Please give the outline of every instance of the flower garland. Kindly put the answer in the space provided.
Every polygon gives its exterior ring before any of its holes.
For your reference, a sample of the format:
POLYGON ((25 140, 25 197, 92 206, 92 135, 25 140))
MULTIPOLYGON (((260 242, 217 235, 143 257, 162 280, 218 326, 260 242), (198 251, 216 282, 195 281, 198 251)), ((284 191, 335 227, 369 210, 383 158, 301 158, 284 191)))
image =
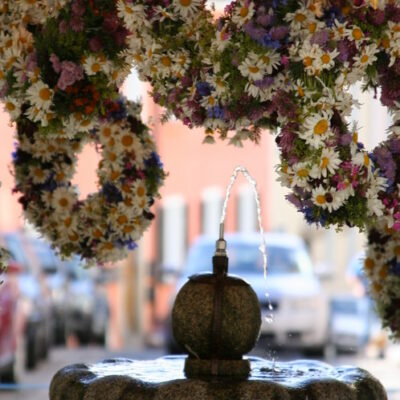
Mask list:
POLYGON ((378 314, 380 315, 384 326, 390 329, 394 338, 400 340, 400 236, 399 232, 392 229, 388 229, 385 224, 377 224, 379 225, 369 229, 368 234, 368 249, 367 256, 364 262, 364 269, 370 281, 370 293, 376 302, 378 314))
POLYGON ((129 249, 135 249, 137 241, 155 216, 149 211, 165 175, 152 138, 147 127, 140 121, 140 105, 121 99, 107 105, 107 120, 97 129, 92 131, 89 136, 73 139, 45 137, 37 133, 37 125, 25 118, 18 119, 18 146, 14 154, 14 164, 16 184, 14 191, 21 193, 20 202, 23 207, 26 218, 35 225, 42 234, 47 237, 63 256, 69 256, 73 253, 90 262, 105 262, 118 260, 126 256, 129 249), (100 149, 102 157, 97 173, 99 180, 99 192, 90 195, 84 200, 79 200, 77 188, 70 183, 75 170, 77 156, 83 145, 89 141, 95 143, 100 149))

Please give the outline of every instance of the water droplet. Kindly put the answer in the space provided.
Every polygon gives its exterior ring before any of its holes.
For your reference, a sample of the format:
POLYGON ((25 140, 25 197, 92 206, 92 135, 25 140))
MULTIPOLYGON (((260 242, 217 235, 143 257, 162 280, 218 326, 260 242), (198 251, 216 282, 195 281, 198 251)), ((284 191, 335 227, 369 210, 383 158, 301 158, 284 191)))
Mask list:
POLYGON ((271 303, 269 303, 268 308, 269 310, 273 311, 274 309, 271 303))
POLYGON ((271 314, 267 315, 265 317, 266 322, 272 324, 274 321, 274 316, 271 314))

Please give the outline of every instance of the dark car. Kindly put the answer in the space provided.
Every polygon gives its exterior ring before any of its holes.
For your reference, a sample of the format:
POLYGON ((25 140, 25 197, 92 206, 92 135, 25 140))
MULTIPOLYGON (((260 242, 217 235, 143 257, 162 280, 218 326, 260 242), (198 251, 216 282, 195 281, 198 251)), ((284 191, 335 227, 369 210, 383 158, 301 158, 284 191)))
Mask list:
POLYGON ((82 344, 90 341, 94 341, 105 345, 109 318, 109 307, 107 298, 102 283, 104 279, 104 272, 99 268, 85 269, 78 258, 75 258, 64 264, 65 272, 68 277, 66 305, 66 328, 67 334, 75 334, 82 344))

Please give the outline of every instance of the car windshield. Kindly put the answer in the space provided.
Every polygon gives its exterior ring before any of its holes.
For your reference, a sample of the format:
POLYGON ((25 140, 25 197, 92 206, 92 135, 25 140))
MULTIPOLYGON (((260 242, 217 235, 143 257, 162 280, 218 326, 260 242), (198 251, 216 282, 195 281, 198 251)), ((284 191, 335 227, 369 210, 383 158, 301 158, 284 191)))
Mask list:
MULTIPOLYGON (((300 247, 287 247, 274 245, 272 246, 267 246, 267 262, 268 274, 276 274, 311 273, 312 269, 310 258, 304 248, 300 247)), ((263 273, 263 263, 262 256, 257 244, 239 243, 228 243, 229 271, 232 274, 241 274, 263 273)), ((201 272, 212 270, 212 259, 215 249, 215 243, 204 243, 193 246, 189 254, 184 274, 188 276, 201 272)))

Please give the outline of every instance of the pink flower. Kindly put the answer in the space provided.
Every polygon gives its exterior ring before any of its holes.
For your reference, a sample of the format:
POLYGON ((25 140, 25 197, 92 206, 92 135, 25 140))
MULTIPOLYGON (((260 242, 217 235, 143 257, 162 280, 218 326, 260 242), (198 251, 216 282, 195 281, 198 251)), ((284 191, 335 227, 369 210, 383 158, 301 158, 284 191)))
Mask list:
POLYGON ((89 43, 89 47, 92 52, 97 52, 101 50, 103 46, 103 45, 100 38, 98 37, 94 37, 90 39, 89 43))
POLYGON ((337 190, 340 191, 346 189, 346 185, 345 183, 341 181, 342 182, 338 182, 337 186, 337 190))
POLYGON ((62 20, 59 24, 59 32, 62 34, 66 34, 68 31, 68 25, 66 21, 64 20, 62 20))
POLYGON ((60 73, 61 69, 61 63, 57 55, 53 53, 50 56, 50 60, 52 64, 53 68, 56 73, 60 73))
POLYGON ((77 81, 83 79, 83 71, 82 67, 70 61, 63 61, 61 64, 61 74, 57 83, 57 85, 61 90, 65 90, 68 87, 72 85, 77 81))
POLYGON ((85 12, 86 10, 84 2, 80 0, 75 0, 72 5, 71 10, 72 8, 72 13, 76 16, 82 16, 85 12))
POLYGON ((78 16, 73 16, 70 21, 70 25, 71 29, 75 32, 79 32, 83 31, 84 27, 84 24, 82 18, 78 16))
POLYGON ((289 59, 286 55, 282 55, 281 58, 281 64, 285 67, 287 67, 289 64, 289 59))
POLYGON ((400 231, 400 222, 395 222, 393 225, 393 229, 397 231, 400 231))

